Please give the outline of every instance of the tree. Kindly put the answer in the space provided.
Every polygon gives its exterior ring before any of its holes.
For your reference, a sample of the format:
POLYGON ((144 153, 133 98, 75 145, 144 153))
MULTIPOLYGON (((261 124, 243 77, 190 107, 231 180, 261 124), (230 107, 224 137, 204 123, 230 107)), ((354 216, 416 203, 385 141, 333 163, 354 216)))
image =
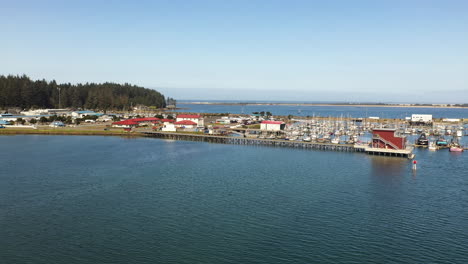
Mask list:
POLYGON ((60 105, 63 107, 98 109, 105 110, 110 109, 123 110, 128 109, 130 105, 139 105, 152 106, 163 109, 166 105, 166 99, 162 94, 154 90, 128 84, 104 83, 100 84, 90 83, 73 85, 69 83, 59 84, 54 80, 50 82, 43 80, 32 81, 27 75, 17 76, 9 75, 7 76, 0 75, 0 108, 12 106, 26 108, 51 108, 58 107, 59 101, 59 93, 58 89, 60 88, 60 105))
POLYGON ((73 122, 72 117, 71 116, 67 116, 65 120, 63 121, 67 124, 72 124, 73 122))
POLYGON ((25 124, 25 120, 21 118, 17 118, 16 123, 19 124, 24 125, 25 124))
POLYGON ((31 124, 36 124, 37 122, 38 121, 34 118, 33 118, 28 122, 31 124))
POLYGON ((49 121, 46 117, 42 116, 41 118, 40 116, 39 122, 41 123, 45 123, 49 121))
POLYGON ((260 114, 261 116, 265 116, 265 112, 263 111, 261 111, 260 114))
POLYGON ((270 117, 271 115, 272 117, 272 113, 268 111, 267 113, 266 111, 266 116, 270 117))

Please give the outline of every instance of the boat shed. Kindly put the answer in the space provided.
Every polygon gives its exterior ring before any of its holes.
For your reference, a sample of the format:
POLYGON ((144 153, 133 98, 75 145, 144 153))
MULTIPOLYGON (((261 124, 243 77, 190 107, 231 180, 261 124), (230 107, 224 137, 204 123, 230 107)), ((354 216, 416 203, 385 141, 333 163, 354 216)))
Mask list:
POLYGON ((373 135, 372 140, 372 148, 391 149, 399 150, 406 149, 406 137, 396 135, 396 129, 374 129, 372 132, 373 135))
POLYGON ((262 121, 260 125, 260 130, 273 131, 277 131, 284 130, 285 126, 285 123, 281 121, 262 121))

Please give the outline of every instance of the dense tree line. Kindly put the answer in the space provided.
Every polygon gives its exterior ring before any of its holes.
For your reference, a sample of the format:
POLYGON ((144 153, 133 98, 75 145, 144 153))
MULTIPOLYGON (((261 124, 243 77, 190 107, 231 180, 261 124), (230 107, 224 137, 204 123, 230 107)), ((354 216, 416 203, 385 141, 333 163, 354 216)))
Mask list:
POLYGON ((126 110, 133 106, 141 105, 150 106, 161 108, 166 106, 166 102, 164 96, 160 93, 154 90, 128 84, 105 83, 99 84, 94 83, 78 84, 57 84, 55 80, 49 82, 45 80, 38 80, 34 81, 25 75, 21 76, 15 76, 11 75, 7 76, 0 75, 0 108, 11 107, 20 107, 25 109, 34 108, 59 108, 59 90, 60 92, 60 107, 65 108, 107 110, 107 109, 126 110))

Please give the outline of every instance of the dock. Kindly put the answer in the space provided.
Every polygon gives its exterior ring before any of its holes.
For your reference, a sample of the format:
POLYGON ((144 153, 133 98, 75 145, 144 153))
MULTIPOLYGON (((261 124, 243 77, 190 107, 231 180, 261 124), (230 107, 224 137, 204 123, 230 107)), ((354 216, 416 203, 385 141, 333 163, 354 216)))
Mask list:
POLYGON ((187 133, 159 132, 153 131, 151 132, 142 132, 145 136, 164 139, 177 140, 198 141, 214 143, 227 144, 245 145, 262 146, 281 147, 296 148, 316 150, 321 150, 345 152, 358 152, 367 153, 371 155, 377 155, 393 157, 402 157, 411 158, 415 155, 412 153, 412 149, 398 150, 387 149, 371 148, 366 145, 342 144, 322 143, 314 142, 294 141, 275 139, 243 138, 245 137, 234 137, 218 135, 211 135, 187 133))
POLYGON ((390 156, 399 157, 403 157, 410 158, 410 159, 414 158, 413 149, 414 148, 409 148, 400 150, 392 149, 386 149, 378 148, 366 147, 365 146, 364 151, 370 155, 390 156))

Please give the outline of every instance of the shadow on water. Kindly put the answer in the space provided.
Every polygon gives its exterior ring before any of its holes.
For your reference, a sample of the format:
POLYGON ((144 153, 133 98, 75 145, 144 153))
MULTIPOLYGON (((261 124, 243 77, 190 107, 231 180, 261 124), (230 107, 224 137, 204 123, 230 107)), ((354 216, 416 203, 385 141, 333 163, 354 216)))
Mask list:
POLYGON ((375 179, 382 183, 394 183, 401 180, 407 171, 408 165, 409 160, 401 158, 388 157, 376 156, 370 156, 371 168, 371 176, 375 179))

